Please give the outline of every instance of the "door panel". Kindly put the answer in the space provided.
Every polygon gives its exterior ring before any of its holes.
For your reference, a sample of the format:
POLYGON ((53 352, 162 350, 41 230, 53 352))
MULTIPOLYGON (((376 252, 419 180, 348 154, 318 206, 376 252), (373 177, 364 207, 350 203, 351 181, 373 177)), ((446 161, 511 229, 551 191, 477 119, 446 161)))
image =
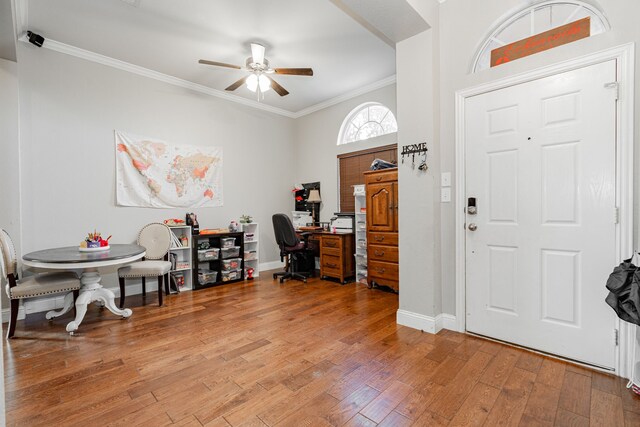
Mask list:
POLYGON ((615 355, 614 333, 615 317, 604 301, 606 294, 604 284, 615 261, 615 144, 616 100, 613 92, 604 85, 616 80, 616 61, 599 64, 506 88, 467 99, 465 104, 466 166, 466 197, 476 197, 477 215, 467 214, 467 224, 474 223, 478 229, 466 231, 467 330, 477 333, 604 367, 614 367, 615 355))
POLYGON ((394 195, 394 187, 395 183, 377 183, 367 185, 367 212, 368 230, 373 231, 394 231, 394 211, 393 207, 394 195))

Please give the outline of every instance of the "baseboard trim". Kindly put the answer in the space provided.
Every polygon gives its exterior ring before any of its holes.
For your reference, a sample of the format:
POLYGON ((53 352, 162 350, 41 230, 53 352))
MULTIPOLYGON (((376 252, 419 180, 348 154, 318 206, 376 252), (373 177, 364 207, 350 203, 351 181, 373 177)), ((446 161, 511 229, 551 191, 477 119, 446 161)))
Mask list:
POLYGON ((442 319, 442 328, 448 330, 457 331, 457 319, 455 315, 453 315, 444 313, 441 315, 442 319))
MULTIPOLYGON (((2 323, 8 323, 10 319, 10 308, 4 308, 6 309, 2 309, 2 323)), ((24 307, 20 306, 19 308, 17 320, 24 320, 26 316, 24 307)))
MULTIPOLYGON (((62 308, 64 301, 64 294, 60 294, 54 296, 39 298, 33 298, 22 302, 19 309, 17 320, 24 320, 27 314, 39 313, 62 308)), ((141 282, 126 285, 126 295, 138 295, 142 293, 142 287, 141 282)), ((146 288, 148 292, 155 292, 157 289, 157 283, 155 280, 147 279, 146 288)), ((10 319, 10 308, 2 309, 2 323, 8 323, 10 319)), ((118 299, 120 295, 119 285, 118 287, 106 287, 116 295, 116 304, 118 304, 118 299)))
POLYGON ((272 270, 283 269, 285 264, 283 262, 277 261, 273 261, 271 262, 267 262, 259 264, 259 268, 261 272, 263 271, 272 270))
POLYGON ((434 334, 443 329, 456 330, 456 317, 449 314, 439 314, 434 317, 424 315, 400 309, 397 312, 397 323, 401 325, 420 330, 434 334))

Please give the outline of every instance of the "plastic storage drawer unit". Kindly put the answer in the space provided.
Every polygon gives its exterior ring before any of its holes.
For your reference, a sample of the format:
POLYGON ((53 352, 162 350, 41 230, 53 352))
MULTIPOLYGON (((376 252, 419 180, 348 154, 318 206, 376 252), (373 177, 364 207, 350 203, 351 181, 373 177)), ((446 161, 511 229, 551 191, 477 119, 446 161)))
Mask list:
POLYGON ((223 270, 232 270, 239 269, 241 268, 242 260, 241 258, 229 258, 231 259, 226 259, 221 261, 223 270))
POLYGON ((217 280, 218 272, 216 271, 205 269, 199 269, 198 272, 198 281, 201 285, 213 283, 217 282, 217 280))
POLYGON ((222 248, 230 248, 234 246, 235 244, 235 239, 234 237, 230 237, 228 238, 220 238, 220 243, 222 248))
POLYGON ((201 261, 206 261, 215 260, 219 259, 219 251, 221 251, 217 248, 209 248, 211 249, 198 250, 198 260, 201 261))
POLYGON ((222 270, 221 273, 223 282, 239 279, 241 278, 241 274, 242 270, 222 270))
POLYGON ((221 251, 221 258, 225 259, 237 257, 239 256, 239 252, 240 248, 239 246, 234 246, 236 247, 230 247, 222 248, 221 251))

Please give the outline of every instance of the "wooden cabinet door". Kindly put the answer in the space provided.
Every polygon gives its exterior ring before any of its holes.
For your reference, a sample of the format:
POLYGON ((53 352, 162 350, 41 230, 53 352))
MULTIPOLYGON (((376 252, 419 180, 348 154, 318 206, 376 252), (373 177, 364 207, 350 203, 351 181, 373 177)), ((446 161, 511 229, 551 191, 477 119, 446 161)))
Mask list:
POLYGON ((367 187, 367 219, 368 231, 393 231, 397 228, 394 208, 395 188, 396 183, 388 182, 369 184, 367 187))
POLYGON ((399 216, 398 207, 399 207, 398 202, 398 183, 394 181, 393 186, 393 199, 394 215, 393 213, 394 221, 394 226, 393 231, 398 231, 398 220, 399 216))

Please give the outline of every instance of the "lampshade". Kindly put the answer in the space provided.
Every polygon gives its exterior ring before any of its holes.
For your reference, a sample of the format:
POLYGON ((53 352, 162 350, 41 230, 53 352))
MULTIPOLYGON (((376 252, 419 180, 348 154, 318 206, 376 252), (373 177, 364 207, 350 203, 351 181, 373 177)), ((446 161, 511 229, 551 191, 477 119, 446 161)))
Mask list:
POLYGON ((246 81, 246 85, 249 90, 256 92, 259 86, 262 93, 268 91, 271 87, 271 83, 269 79, 265 76, 261 74, 259 76, 255 74, 251 74, 246 81))
POLYGON ((318 203, 322 201, 320 195, 320 194, 318 189, 311 189, 309 193, 309 197, 307 198, 307 202, 316 203, 318 203))

